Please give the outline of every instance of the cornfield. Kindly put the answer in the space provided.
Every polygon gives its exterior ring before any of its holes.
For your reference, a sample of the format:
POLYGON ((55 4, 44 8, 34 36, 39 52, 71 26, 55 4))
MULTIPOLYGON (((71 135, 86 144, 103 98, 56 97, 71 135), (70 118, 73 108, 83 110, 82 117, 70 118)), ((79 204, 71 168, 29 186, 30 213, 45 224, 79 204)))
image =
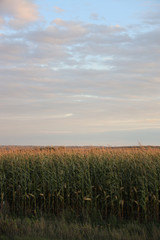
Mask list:
POLYGON ((108 219, 113 216, 119 219, 131 219, 143 221, 160 220, 160 148, 145 147, 125 148, 98 148, 94 147, 84 148, 46 147, 0 147, 0 213, 6 212, 15 216, 39 216, 43 215, 50 216, 60 216, 66 211, 70 212, 79 218, 83 214, 90 217, 100 216, 104 219, 108 219))

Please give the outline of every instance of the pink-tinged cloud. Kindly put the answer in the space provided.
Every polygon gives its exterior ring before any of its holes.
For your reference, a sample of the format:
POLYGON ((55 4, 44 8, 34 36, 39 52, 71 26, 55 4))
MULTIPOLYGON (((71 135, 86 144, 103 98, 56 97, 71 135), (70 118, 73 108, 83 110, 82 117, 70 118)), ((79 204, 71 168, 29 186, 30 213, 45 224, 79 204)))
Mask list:
POLYGON ((55 12, 60 13, 61 13, 65 10, 57 6, 54 6, 54 8, 55 12))
POLYGON ((13 1, 7 0, 1 0, 0 3, 0 15, 9 17, 10 18, 9 25, 10 23, 12 27, 19 27, 27 23, 33 22, 39 19, 38 9, 36 4, 34 4, 32 0, 11 0, 13 1))
POLYGON ((84 24, 80 22, 70 21, 65 21, 61 19, 58 18, 53 21, 52 22, 46 29, 41 29, 28 34, 27 37, 29 40, 37 43, 53 44, 57 44, 59 45, 70 44, 76 41, 78 41, 78 39, 83 39, 86 35, 88 31, 87 26, 83 25, 84 24))
POLYGON ((4 22, 3 18, 0 17, 0 27, 1 29, 1 25, 5 23, 4 22))

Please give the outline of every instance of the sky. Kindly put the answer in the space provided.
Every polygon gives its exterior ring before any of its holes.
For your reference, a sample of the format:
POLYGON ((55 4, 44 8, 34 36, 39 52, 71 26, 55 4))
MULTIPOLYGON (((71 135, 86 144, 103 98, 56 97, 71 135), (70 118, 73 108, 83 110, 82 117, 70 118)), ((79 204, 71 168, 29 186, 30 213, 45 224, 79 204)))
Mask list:
POLYGON ((136 0, 132 1, 122 0, 83 0, 79 1, 71 0, 57 0, 53 1, 47 0, 0 0, 0 145, 54 145, 77 146, 91 145, 102 146, 156 145, 160 146, 160 8, 160 0, 136 0))

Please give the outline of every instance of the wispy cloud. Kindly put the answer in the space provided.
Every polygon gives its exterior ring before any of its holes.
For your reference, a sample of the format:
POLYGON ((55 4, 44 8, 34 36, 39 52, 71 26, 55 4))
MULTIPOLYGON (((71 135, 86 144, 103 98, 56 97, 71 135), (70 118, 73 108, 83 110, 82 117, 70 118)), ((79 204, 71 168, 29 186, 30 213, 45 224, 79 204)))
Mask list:
POLYGON ((93 20, 98 20, 99 16, 97 13, 91 13, 90 18, 93 20))
POLYGON ((61 13, 65 10, 57 6, 54 6, 54 10, 58 13, 61 13))
POLYGON ((58 115, 47 115, 49 116, 45 115, 46 116, 38 115, 39 116, 32 115, 28 116, 30 115, 15 115, 17 116, 12 115, 8 116, 10 115, 6 116, 8 115, 4 116, 0 116, 0 120, 19 120, 17 121, 21 120, 19 121, 23 120, 21 121, 26 120, 24 121, 29 120, 42 120, 57 119, 62 119, 71 117, 74 115, 71 113, 66 113, 68 114, 58 115))
POLYGON ((66 134, 72 134, 72 131, 67 131, 59 130, 51 131, 53 130, 49 131, 44 131, 40 132, 41 134, 52 135, 63 134, 61 135, 66 134))

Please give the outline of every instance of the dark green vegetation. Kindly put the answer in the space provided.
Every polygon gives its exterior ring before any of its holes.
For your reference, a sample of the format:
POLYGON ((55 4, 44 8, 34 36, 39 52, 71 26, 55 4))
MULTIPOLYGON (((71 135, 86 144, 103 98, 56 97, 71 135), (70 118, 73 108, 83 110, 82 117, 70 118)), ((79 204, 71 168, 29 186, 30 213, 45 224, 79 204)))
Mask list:
MULTIPOLYGON (((21 229, 22 224, 22 230, 16 232, 19 235, 24 234, 23 223, 27 218, 34 219, 33 223, 30 219, 28 224, 32 224, 35 230, 42 220, 37 220, 42 218, 44 222, 42 234, 38 236, 44 238, 45 231, 51 234, 47 237, 53 236, 53 232, 58 235, 58 231, 67 236, 65 231, 72 231, 73 227, 77 229, 69 238, 63 236, 55 235, 54 239, 130 239, 146 239, 152 236, 151 240, 156 238, 160 233, 157 226, 150 223, 159 222, 160 216, 159 204, 160 202, 160 148, 125 148, 121 149, 105 148, 51 148, 11 148, 7 149, 3 148, 0 151, 0 213, 1 217, 0 222, 0 228, 1 234, 6 234, 4 227, 12 229, 21 229), (116 226, 117 221, 118 224, 127 222, 125 226, 116 226), (137 231, 139 235, 133 238, 133 232, 137 231), (85 233, 84 229, 89 232, 88 238, 85 233), (60 220, 56 228, 57 218, 65 221, 60 220), (145 224, 150 224, 150 228, 146 228, 145 224), (142 224, 142 227, 136 223, 135 221, 142 224), (123 234, 129 237, 122 238, 123 234), (131 228, 133 231, 127 230, 131 228), (131 234, 132 238, 129 238, 131 234)), ((30 226, 25 223, 25 227, 30 226)), ((30 235, 35 235, 32 231, 30 235)))
POLYGON ((35 220, 27 218, 23 219, 18 219, 7 218, 3 219, 0 219, 0 240, 61 240, 160 240, 160 224, 140 224, 135 222, 129 223, 123 223, 119 224, 119 223, 113 220, 110 224, 100 225, 91 225, 91 223, 83 223, 83 224, 71 222, 73 223, 67 223, 64 219, 51 221, 52 220, 47 220, 43 218, 38 219, 35 220))

